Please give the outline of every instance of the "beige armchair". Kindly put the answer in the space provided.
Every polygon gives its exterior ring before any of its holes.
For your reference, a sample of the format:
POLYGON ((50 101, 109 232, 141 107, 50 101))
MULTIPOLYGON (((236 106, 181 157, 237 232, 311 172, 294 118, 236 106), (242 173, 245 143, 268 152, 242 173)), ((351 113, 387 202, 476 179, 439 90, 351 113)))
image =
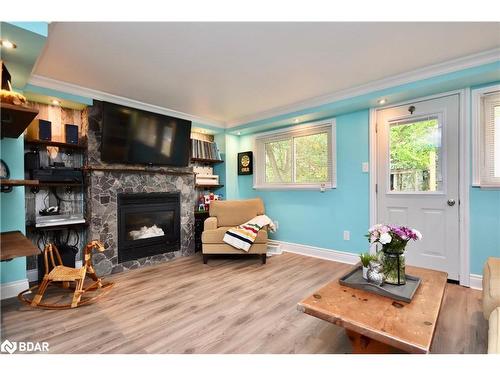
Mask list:
POLYGON ((488 353, 493 354, 500 354, 500 258, 489 257, 485 265, 484 265, 482 282, 483 286, 482 295, 484 317, 489 320, 488 343, 488 353))
POLYGON ((257 254, 261 256, 262 265, 266 263, 267 244, 268 236, 267 229, 261 229, 258 233, 256 240, 247 252, 235 248, 223 242, 223 238, 226 231, 232 227, 240 225, 252 219, 256 216, 265 214, 263 201, 259 198, 254 199, 244 200, 213 201, 210 205, 210 217, 205 220, 204 225, 204 230, 202 234, 202 245, 203 261, 206 265, 209 254, 257 254))

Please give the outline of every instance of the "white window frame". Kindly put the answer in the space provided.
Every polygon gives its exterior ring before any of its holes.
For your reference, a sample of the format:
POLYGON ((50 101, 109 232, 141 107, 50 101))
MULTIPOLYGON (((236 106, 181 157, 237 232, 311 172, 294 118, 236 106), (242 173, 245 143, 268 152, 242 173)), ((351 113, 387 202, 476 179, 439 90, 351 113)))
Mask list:
POLYGON ((486 147, 484 137, 485 127, 485 123, 483 120, 483 99, 489 95, 500 93, 500 85, 493 85, 477 89, 472 90, 472 174, 472 186, 484 188, 500 188, 500 179, 497 181, 489 179, 485 172, 487 168, 485 164, 486 147))
MULTIPOLYGON (((288 128, 262 133, 256 136, 254 140, 255 160, 255 170, 253 184, 253 189, 264 190, 322 190, 336 188, 336 123, 334 118, 321 121, 293 126, 288 128), (286 137, 295 137, 305 135, 311 135, 324 132, 326 129, 329 133, 329 141, 330 175, 330 181, 323 183, 269 183, 265 181, 265 165, 266 161, 265 150, 265 143, 277 138, 286 137)), ((292 163, 292 175, 293 173, 294 163, 292 163)))

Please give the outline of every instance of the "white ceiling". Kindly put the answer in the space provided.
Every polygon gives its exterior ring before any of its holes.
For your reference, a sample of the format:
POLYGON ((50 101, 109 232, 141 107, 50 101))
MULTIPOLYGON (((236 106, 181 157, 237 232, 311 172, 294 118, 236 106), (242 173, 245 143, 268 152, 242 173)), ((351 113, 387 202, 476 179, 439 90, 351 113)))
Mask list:
POLYGON ((254 119, 264 112, 423 67, 487 50, 500 47, 500 23, 116 23, 50 23, 48 42, 35 68, 34 74, 190 114, 207 120, 231 125, 254 119))

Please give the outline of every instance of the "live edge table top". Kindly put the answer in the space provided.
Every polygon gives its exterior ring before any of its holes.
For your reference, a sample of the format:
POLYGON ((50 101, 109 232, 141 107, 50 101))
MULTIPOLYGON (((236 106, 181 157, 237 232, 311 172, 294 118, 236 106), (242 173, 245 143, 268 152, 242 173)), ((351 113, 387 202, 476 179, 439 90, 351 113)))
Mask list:
POLYGON ((409 353, 429 353, 447 282, 447 274, 443 272, 408 266, 405 271, 411 275, 421 277, 421 284, 415 294, 411 303, 398 301, 372 293, 340 285, 337 278, 298 304, 298 309, 308 314, 343 327, 348 330, 409 353))

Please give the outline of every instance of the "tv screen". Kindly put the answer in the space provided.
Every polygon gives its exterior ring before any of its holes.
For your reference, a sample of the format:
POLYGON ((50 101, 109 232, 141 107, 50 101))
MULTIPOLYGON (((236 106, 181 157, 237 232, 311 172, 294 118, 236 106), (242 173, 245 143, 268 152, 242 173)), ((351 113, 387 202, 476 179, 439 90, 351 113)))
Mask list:
POLYGON ((102 141, 101 146, 101 158, 103 162, 154 165, 187 166, 190 158, 190 143, 191 121, 181 119, 118 105, 104 101, 103 106, 102 141))

